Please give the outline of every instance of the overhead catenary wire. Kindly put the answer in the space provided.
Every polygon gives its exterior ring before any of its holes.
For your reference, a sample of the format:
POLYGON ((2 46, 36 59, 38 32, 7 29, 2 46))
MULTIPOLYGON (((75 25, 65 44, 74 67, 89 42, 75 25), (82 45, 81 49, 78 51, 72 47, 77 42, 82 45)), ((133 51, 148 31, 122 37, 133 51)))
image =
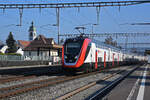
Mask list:
MULTIPOLYGON (((41 2, 42 1, 44 3, 43 1, 41 0, 41 1, 37 1, 36 3, 38 4, 36 4, 33 2, 30 4, 24 3, 26 4, 22 4, 20 3, 16 4, 15 5, 13 1, 10 2, 10 4, 4 4, 4 7, 1 3, 0 6, 1 10, 2 9, 6 8, 4 9, 14 9, 18 8, 16 9, 20 8, 24 9, 29 8, 27 9, 32 8, 40 8, 38 9, 47 8, 65 8, 78 7, 76 8, 83 7, 97 7, 95 8, 106 6, 120 6, 118 7, 123 6, 125 6, 138 4, 143 3, 149 3, 149 1, 124 1, 118 2, 120 1, 110 2, 93 2, 95 1, 91 2, 87 2, 83 3, 85 2, 79 3, 64 3, 62 2, 63 0, 58 3, 50 4, 41 4, 41 2)), ((98 18, 99 14, 97 14, 97 20, 99 20, 98 18)), ((99 10, 96 12, 98 13, 101 11, 99 10)), ((31 1, 36 1, 37 0, 33 0, 31 1)), ((28 0, 25 1, 28 2, 26 1, 30 2, 28 0)), ((20 20, 20 24, 21 26, 21 22, 20 20)), ((9 1, 11 0, 6 0, 9 1)))

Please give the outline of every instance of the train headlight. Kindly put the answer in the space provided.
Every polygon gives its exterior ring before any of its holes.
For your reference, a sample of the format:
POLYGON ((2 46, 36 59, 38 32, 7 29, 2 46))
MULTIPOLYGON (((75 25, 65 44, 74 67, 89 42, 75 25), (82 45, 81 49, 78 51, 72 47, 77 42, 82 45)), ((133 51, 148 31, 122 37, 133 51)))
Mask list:
POLYGON ((65 59, 67 59, 67 56, 64 56, 65 59))
POLYGON ((79 56, 75 56, 75 59, 79 58, 77 57, 79 56))

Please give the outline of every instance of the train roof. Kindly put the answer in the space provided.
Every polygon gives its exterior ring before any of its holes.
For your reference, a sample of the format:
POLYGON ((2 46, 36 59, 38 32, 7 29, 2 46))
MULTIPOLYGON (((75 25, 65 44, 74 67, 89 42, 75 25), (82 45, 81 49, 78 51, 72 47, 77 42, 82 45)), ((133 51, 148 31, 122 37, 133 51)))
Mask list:
POLYGON ((122 52, 122 53, 131 55, 144 56, 136 53, 134 53, 132 52, 124 49, 124 50, 120 48, 115 47, 111 45, 104 43, 104 42, 93 39, 90 38, 81 34, 80 36, 75 37, 71 38, 67 38, 65 42, 74 41, 84 40, 84 39, 88 38, 92 40, 92 42, 96 43, 96 45, 97 45, 101 48, 110 50, 108 49, 110 49, 117 52, 122 52))

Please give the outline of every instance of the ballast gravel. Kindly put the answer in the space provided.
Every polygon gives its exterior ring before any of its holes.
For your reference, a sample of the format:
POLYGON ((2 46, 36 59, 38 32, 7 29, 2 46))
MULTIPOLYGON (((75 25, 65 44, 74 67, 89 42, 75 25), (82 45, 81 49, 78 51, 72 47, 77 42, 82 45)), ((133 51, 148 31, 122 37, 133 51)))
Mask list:
MULTIPOLYGON (((109 71, 100 73, 95 75, 88 76, 86 77, 73 80, 59 84, 58 84, 51 86, 39 89, 29 92, 17 95, 18 96, 9 97, 11 98, 7 98, 4 100, 53 100, 58 97, 67 93, 81 87, 82 86, 83 86, 91 82, 96 81, 102 79, 108 75, 109 75, 119 70, 124 70, 128 68, 126 67, 119 67, 117 68, 109 69, 109 71)), ((69 98, 72 100, 72 99, 77 100, 83 100, 81 99, 76 97, 78 97, 77 95, 74 99, 74 95, 73 98, 69 98)), ((94 90, 99 87, 99 86, 95 88, 93 87, 92 86, 93 90, 94 90)), ((86 94, 85 96, 89 95, 88 94, 84 93, 86 94)), ((89 93, 91 93, 90 91, 89 93)))
MULTIPOLYGON (((85 100, 86 98, 86 100, 90 98, 88 97, 92 95, 91 94, 95 93, 97 91, 102 88, 103 88, 110 83, 122 76, 122 74, 118 74, 116 75, 113 77, 112 77, 109 79, 105 81, 95 85, 96 86, 92 86, 92 87, 77 94, 67 99, 68 100, 85 100)), ((125 69, 128 70, 124 73, 131 71, 133 68, 129 69, 125 69)))
POLYGON ((52 77, 45 76, 42 76, 38 77, 33 77, 35 78, 21 80, 9 82, 2 84, 0 84, 0 88, 9 87, 10 86, 17 85, 21 84, 28 83, 41 80, 53 78, 58 77, 56 76, 50 76, 52 77))

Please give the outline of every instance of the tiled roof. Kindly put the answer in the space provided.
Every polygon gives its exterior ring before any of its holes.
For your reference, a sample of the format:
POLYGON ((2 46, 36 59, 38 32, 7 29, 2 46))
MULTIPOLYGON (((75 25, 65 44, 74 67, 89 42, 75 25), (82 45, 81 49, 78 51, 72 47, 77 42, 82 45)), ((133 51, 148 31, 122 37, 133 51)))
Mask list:
POLYGON ((33 51, 38 49, 36 48, 39 48, 43 50, 50 49, 58 49, 63 47, 59 46, 55 46, 53 45, 58 45, 54 42, 53 38, 47 38, 42 35, 39 35, 35 40, 31 41, 31 43, 23 50, 27 51, 25 50, 32 50, 30 51, 34 50, 33 51))
POLYGON ((30 41, 18 40, 18 45, 22 47, 23 48, 25 48, 32 42, 30 41))

